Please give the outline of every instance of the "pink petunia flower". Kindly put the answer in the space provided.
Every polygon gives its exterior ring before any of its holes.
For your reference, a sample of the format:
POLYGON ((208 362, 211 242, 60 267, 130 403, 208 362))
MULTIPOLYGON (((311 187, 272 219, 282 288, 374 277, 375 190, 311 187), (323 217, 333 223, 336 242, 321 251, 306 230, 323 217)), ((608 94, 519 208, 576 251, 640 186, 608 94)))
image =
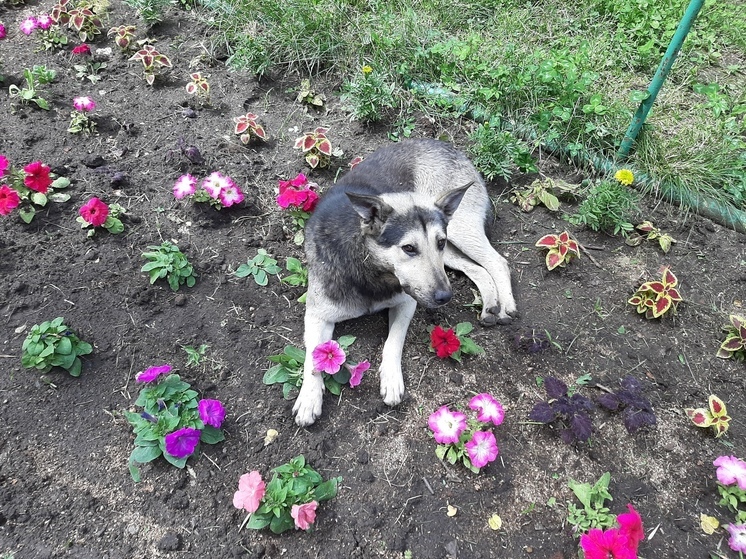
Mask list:
POLYGON ((585 559, 637 559, 637 552, 630 547, 630 542, 616 529, 610 529, 603 531, 597 528, 593 528, 587 533, 582 535, 580 539, 580 545, 585 554, 585 559))
POLYGON ((713 465, 717 467, 716 475, 719 482, 726 486, 737 483, 740 490, 746 490, 746 463, 735 456, 721 456, 713 461, 713 465))
POLYGON ((20 198, 17 192, 7 185, 4 184, 0 186, 0 215, 9 215, 13 209, 15 209, 20 203, 20 198))
POLYGON ((198 410, 201 420, 207 425, 217 428, 221 426, 226 414, 224 407, 220 401, 215 399, 203 399, 198 402, 198 410))
POLYGON ((639 544, 644 538, 644 531, 641 517, 631 504, 627 504, 628 512, 617 515, 617 521, 620 527, 619 531, 621 535, 627 538, 630 543, 630 547, 636 552, 639 544))
POLYGON ((729 545, 732 550, 742 553, 746 552, 746 524, 735 525, 731 523, 726 527, 731 536, 728 542, 729 545))
POLYGON ((20 25, 21 32, 28 36, 31 35, 38 25, 37 20, 33 17, 30 16, 25 19, 20 25))
POLYGON ((50 16, 46 14, 42 14, 36 18, 37 28, 44 30, 48 30, 52 26, 54 22, 50 16))
POLYGON ((6 38, 7 34, 7 31, 5 27, 1 22, 0 24, 0 39, 2 39, 6 38))
POLYGON ((145 383, 151 382, 157 379, 160 375, 169 373, 172 368, 170 364, 165 364, 158 366, 153 366, 137 374, 134 381, 145 383))
POLYGON ((95 227, 102 226, 106 221, 109 211, 108 205, 96 197, 92 197, 85 205, 80 208, 79 213, 82 218, 88 223, 95 227))
POLYGON ((220 191, 219 196, 220 202, 225 208, 241 202, 244 200, 244 196, 239 187, 232 181, 220 191))
POLYGON ((258 471, 252 471, 252 472, 242 475, 239 481, 239 489, 234 493, 233 502, 234 507, 245 510, 250 513, 254 512, 258 509, 266 491, 266 486, 258 471))
POLYGON ((24 184, 29 188, 45 195, 52 182, 50 175, 50 168, 40 161, 35 161, 25 166, 23 171, 27 174, 24 178, 24 184))
POLYGON ((232 186, 234 182, 228 177, 218 172, 214 172, 202 181, 202 187, 213 199, 218 199, 221 192, 224 188, 232 186))
POLYGON ((82 112, 90 112, 94 110, 96 106, 95 101, 91 97, 87 96, 81 96, 73 98, 73 105, 76 110, 82 112))
POLYGON ((428 421, 429 428, 433 431, 435 440, 439 443, 446 444, 457 443, 461 435, 467 426, 465 414, 457 411, 453 412, 446 406, 444 405, 429 416, 428 421))
POLYGON ((503 422, 505 414, 503 407, 494 397, 487 393, 483 393, 475 396, 469 401, 469 408, 478 412, 477 417, 478 421, 486 423, 491 422, 497 427, 503 422))
POLYGON ((346 358, 345 352, 336 340, 330 340, 317 346, 312 353, 313 364, 316 371, 323 372, 332 375, 337 373, 340 369, 346 358))
POLYGON ((293 206, 302 209, 303 211, 310 212, 315 208, 319 198, 318 194, 313 190, 319 187, 316 183, 310 182, 304 174, 300 173, 293 179, 289 181, 279 181, 279 194, 276 199, 278 205, 284 209, 293 206))
POLYGON ((312 501, 301 505, 294 504, 291 508, 291 515, 295 522, 296 529, 309 530, 310 525, 314 523, 316 516, 316 511, 318 504, 316 501, 312 501))
POLYGON ((1 177, 5 175, 7 170, 10 166, 8 159, 4 156, 4 155, 0 154, 0 177, 1 177))
POLYGON ((194 194, 196 190, 197 180, 196 178, 189 174, 184 174, 175 182, 173 189, 173 193, 176 199, 181 199, 194 194))
POLYGON ((353 388, 358 386, 361 382, 364 373, 370 368, 370 364, 366 359, 354 366, 349 367, 351 377, 350 375, 349 385, 353 388))
POLYGON ((497 458, 499 452, 494 434, 490 431, 475 431, 471 440, 465 444, 465 448, 473 466, 477 468, 482 468, 497 458))
POLYGON ((194 452, 200 440, 200 430, 190 427, 184 427, 165 436, 164 440, 166 452, 178 459, 186 458, 194 452))
POLYGON ((86 56, 84 55, 89 55, 91 54, 91 50, 89 45, 85 43, 82 43, 72 49, 72 54, 77 55, 86 56))

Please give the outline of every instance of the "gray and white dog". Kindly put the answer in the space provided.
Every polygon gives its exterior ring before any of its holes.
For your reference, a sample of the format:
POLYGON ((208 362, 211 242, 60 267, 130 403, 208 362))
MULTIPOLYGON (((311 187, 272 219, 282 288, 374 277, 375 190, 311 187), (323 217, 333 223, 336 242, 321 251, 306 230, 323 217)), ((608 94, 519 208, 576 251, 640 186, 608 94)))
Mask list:
POLYGON ((491 207, 485 186, 478 172, 466 157, 449 144, 433 140, 411 140, 379 149, 348 173, 323 196, 305 227, 305 249, 309 270, 304 339, 306 354, 302 385, 293 409, 297 425, 309 426, 321 415, 324 386, 321 374, 313 369, 312 352, 315 347, 331 339, 337 322, 389 308, 389 333, 383 349, 380 371, 380 391, 385 403, 392 406, 401 402, 404 392, 401 359, 406 334, 418 302, 428 308, 440 307, 450 301, 452 293, 443 265, 464 272, 478 286, 483 302, 481 322, 486 325, 509 323, 516 310, 507 261, 493 249, 485 233, 485 226, 491 207))

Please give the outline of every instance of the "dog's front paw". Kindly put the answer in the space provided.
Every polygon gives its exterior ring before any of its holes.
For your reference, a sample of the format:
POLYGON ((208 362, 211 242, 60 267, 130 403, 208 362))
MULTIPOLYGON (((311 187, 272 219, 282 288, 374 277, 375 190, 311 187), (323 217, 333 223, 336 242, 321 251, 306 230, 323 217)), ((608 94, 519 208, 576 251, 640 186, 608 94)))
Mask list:
POLYGON ((398 405, 402 401, 404 394, 404 383, 400 365, 386 367, 383 363, 380 368, 380 392, 385 404, 392 406, 398 405))
POLYGON ((296 424, 302 427, 306 427, 312 425, 322 412, 323 394, 323 384, 320 388, 316 383, 310 385, 304 382, 294 405, 293 410, 296 424))
POLYGON ((484 326, 493 326, 496 324, 506 325, 511 323, 513 319, 518 317, 518 312, 514 302, 510 308, 504 308, 497 306, 483 309, 483 311, 480 317, 480 323, 484 326))

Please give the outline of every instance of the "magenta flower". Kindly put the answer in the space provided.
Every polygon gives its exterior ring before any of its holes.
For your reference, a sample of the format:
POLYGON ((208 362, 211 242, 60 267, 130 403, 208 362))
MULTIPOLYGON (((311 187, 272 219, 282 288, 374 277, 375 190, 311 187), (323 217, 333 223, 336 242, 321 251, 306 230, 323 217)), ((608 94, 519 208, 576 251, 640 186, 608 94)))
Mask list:
POLYGON ((345 352, 335 340, 330 340, 319 345, 313 350, 312 354, 314 369, 320 372, 324 372, 331 375, 336 374, 340 369, 346 358, 345 352))
POLYGON ((316 516, 316 511, 318 504, 315 500, 311 502, 300 505, 295 504, 291 508, 291 515, 295 522, 296 529, 309 530, 310 525, 314 523, 316 516))
POLYGON ((164 440, 166 452, 178 459, 186 458, 192 454, 198 445, 200 438, 200 430, 190 427, 184 427, 165 436, 164 440))
POLYGON ((7 32, 5 27, 1 22, 0 25, 0 39, 4 39, 7 35, 7 32))
POLYGON ((73 105, 76 110, 80 112, 90 112, 94 110, 96 106, 95 101, 91 97, 87 96, 82 96, 73 98, 73 105))
POLYGON ((731 536, 728 542, 729 545, 732 550, 742 553, 746 552, 746 524, 735 525, 731 523, 726 527, 731 536))
POLYGON ((201 420, 207 425, 217 428, 221 426, 226 414, 224 407, 220 401, 215 399, 201 399, 198 404, 198 409, 201 420))
POLYGON ((20 25, 21 32, 28 36, 36 29, 38 25, 37 20, 33 17, 27 17, 20 25))
POLYGON ((719 482, 726 486, 737 483, 740 490, 746 490, 746 463, 735 456, 721 456, 713 461, 713 465, 717 467, 716 475, 719 482))
POLYGON ((277 203, 284 209, 293 206, 301 209, 307 212, 313 211, 319 198, 318 194, 313 190, 319 186, 314 182, 309 182, 304 174, 300 173, 293 179, 289 181, 279 181, 279 194, 276 199, 277 203))
POLYGON ((72 54, 77 55, 89 55, 91 54, 91 50, 89 45, 85 43, 82 43, 72 49, 72 54))
POLYGON ((85 205, 80 208, 79 213, 83 220, 95 227, 102 226, 106 221, 109 211, 108 205, 96 197, 92 197, 85 205))
POLYGON ((497 400, 487 393, 483 393, 475 396, 469 402, 469 408, 478 412, 477 419, 481 422, 487 423, 492 422, 495 426, 499 426, 503 422, 505 414, 503 407, 497 400))
POLYGON ((445 444, 458 443, 461 435, 466 428, 466 415, 460 412, 452 412, 448 407, 444 405, 429 416, 428 423, 429 428, 433 431, 435 440, 439 443, 445 444))
POLYGON ((172 368, 170 364, 163 364, 163 365, 151 367, 137 374, 135 378, 136 382, 140 382, 145 383, 151 382, 155 380, 162 374, 166 374, 170 372, 172 368))
POLYGON ((230 184, 223 187, 219 194, 219 198, 221 203, 225 208, 241 202, 244 200, 244 195, 236 184, 231 180, 230 184))
POLYGON ((266 486, 258 471, 252 471, 252 472, 242 475, 239 481, 239 487, 238 491, 234 493, 233 504, 236 508, 245 510, 250 513, 254 512, 258 509, 266 491, 266 486))
POLYGON ((51 169, 40 161, 35 161, 25 166, 24 169, 25 174, 24 183, 30 189, 41 193, 46 194, 50 185, 52 184, 52 180, 50 176, 51 169))
POLYGON ((465 448, 473 466, 480 469, 496 459, 498 454, 498 448, 494 434, 490 431, 475 431, 471 440, 465 444, 465 448))
POLYGON ((620 527, 619 530, 620 534, 628 539, 631 548, 636 552, 639 544, 644 538, 644 531, 641 517, 631 504, 627 505, 629 512, 617 515, 617 521, 620 527))
POLYGON ((185 174, 178 179, 174 185, 173 189, 173 193, 176 199, 181 199, 194 194, 196 190, 197 180, 196 178, 189 174, 185 174))
POLYGON ((4 155, 0 154, 0 177, 1 177, 5 175, 7 170, 10 166, 8 159, 4 156, 4 155))
POLYGON ((37 27, 43 30, 48 30, 52 26, 54 22, 50 16, 46 14, 42 14, 36 18, 37 27))
POLYGON ((597 528, 590 530, 587 534, 583 534, 580 539, 580 545, 585 554, 585 559, 637 559, 637 552, 630 547, 630 542, 616 529, 610 529, 603 531, 597 528))
POLYGON ((13 209, 15 209, 20 203, 20 198, 17 192, 7 185, 0 185, 0 215, 9 215, 13 209))
POLYGON ((232 186, 233 182, 230 178, 218 172, 214 172, 202 181, 202 188, 214 199, 218 199, 221 192, 224 188, 232 186))
POLYGON ((366 360, 359 362, 356 366, 349 367, 351 377, 350 375, 349 385, 353 388, 359 385, 365 372, 370 368, 370 363, 366 360))

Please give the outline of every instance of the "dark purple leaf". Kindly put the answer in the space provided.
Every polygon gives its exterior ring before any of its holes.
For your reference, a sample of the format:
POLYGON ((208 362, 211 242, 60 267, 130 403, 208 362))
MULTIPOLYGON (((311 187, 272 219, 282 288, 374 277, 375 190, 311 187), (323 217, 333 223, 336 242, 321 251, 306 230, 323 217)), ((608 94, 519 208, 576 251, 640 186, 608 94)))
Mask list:
POLYGON ((639 394, 623 390, 616 394, 620 402, 626 406, 648 411, 652 411, 652 407, 650 403, 646 398, 639 394))
POLYGON ((603 394, 597 398, 598 404, 607 409, 611 411, 618 411, 620 405, 620 401, 616 394, 612 393, 606 393, 608 394, 603 394))
POLYGON ((550 404, 557 414, 563 416, 567 418, 571 416, 576 410, 576 408, 568 397, 563 396, 550 404))
POLYGON ((545 388, 549 399, 557 399, 567 395, 567 385, 558 379, 554 377, 545 377, 544 382, 545 388))
POLYGON ((587 411, 591 411, 594 407, 593 403, 590 399, 577 393, 572 396, 571 400, 571 404, 576 411, 586 410, 587 411))
POLYGON ((623 390, 626 390, 635 393, 639 393, 641 390, 641 386, 639 381, 635 378, 631 376, 628 376, 622 380, 620 384, 623 390))
POLYGON ((546 402, 540 400, 534 407, 529 416, 529 420, 545 423, 551 423, 556 418, 556 414, 552 407, 546 402))
POLYGON ((584 442, 588 440, 592 433, 592 424, 589 416, 582 414, 574 414, 570 421, 570 428, 575 436, 579 441, 584 442))
POLYGON ((629 433, 633 433, 643 427, 649 426, 651 427, 656 425, 656 416, 651 412, 638 410, 634 410, 631 408, 626 408, 623 413, 623 422, 629 433))
POLYGON ((563 429, 560 433, 560 435, 561 439, 564 443, 569 444, 573 443, 576 439, 574 434, 572 430, 570 429, 563 429))

